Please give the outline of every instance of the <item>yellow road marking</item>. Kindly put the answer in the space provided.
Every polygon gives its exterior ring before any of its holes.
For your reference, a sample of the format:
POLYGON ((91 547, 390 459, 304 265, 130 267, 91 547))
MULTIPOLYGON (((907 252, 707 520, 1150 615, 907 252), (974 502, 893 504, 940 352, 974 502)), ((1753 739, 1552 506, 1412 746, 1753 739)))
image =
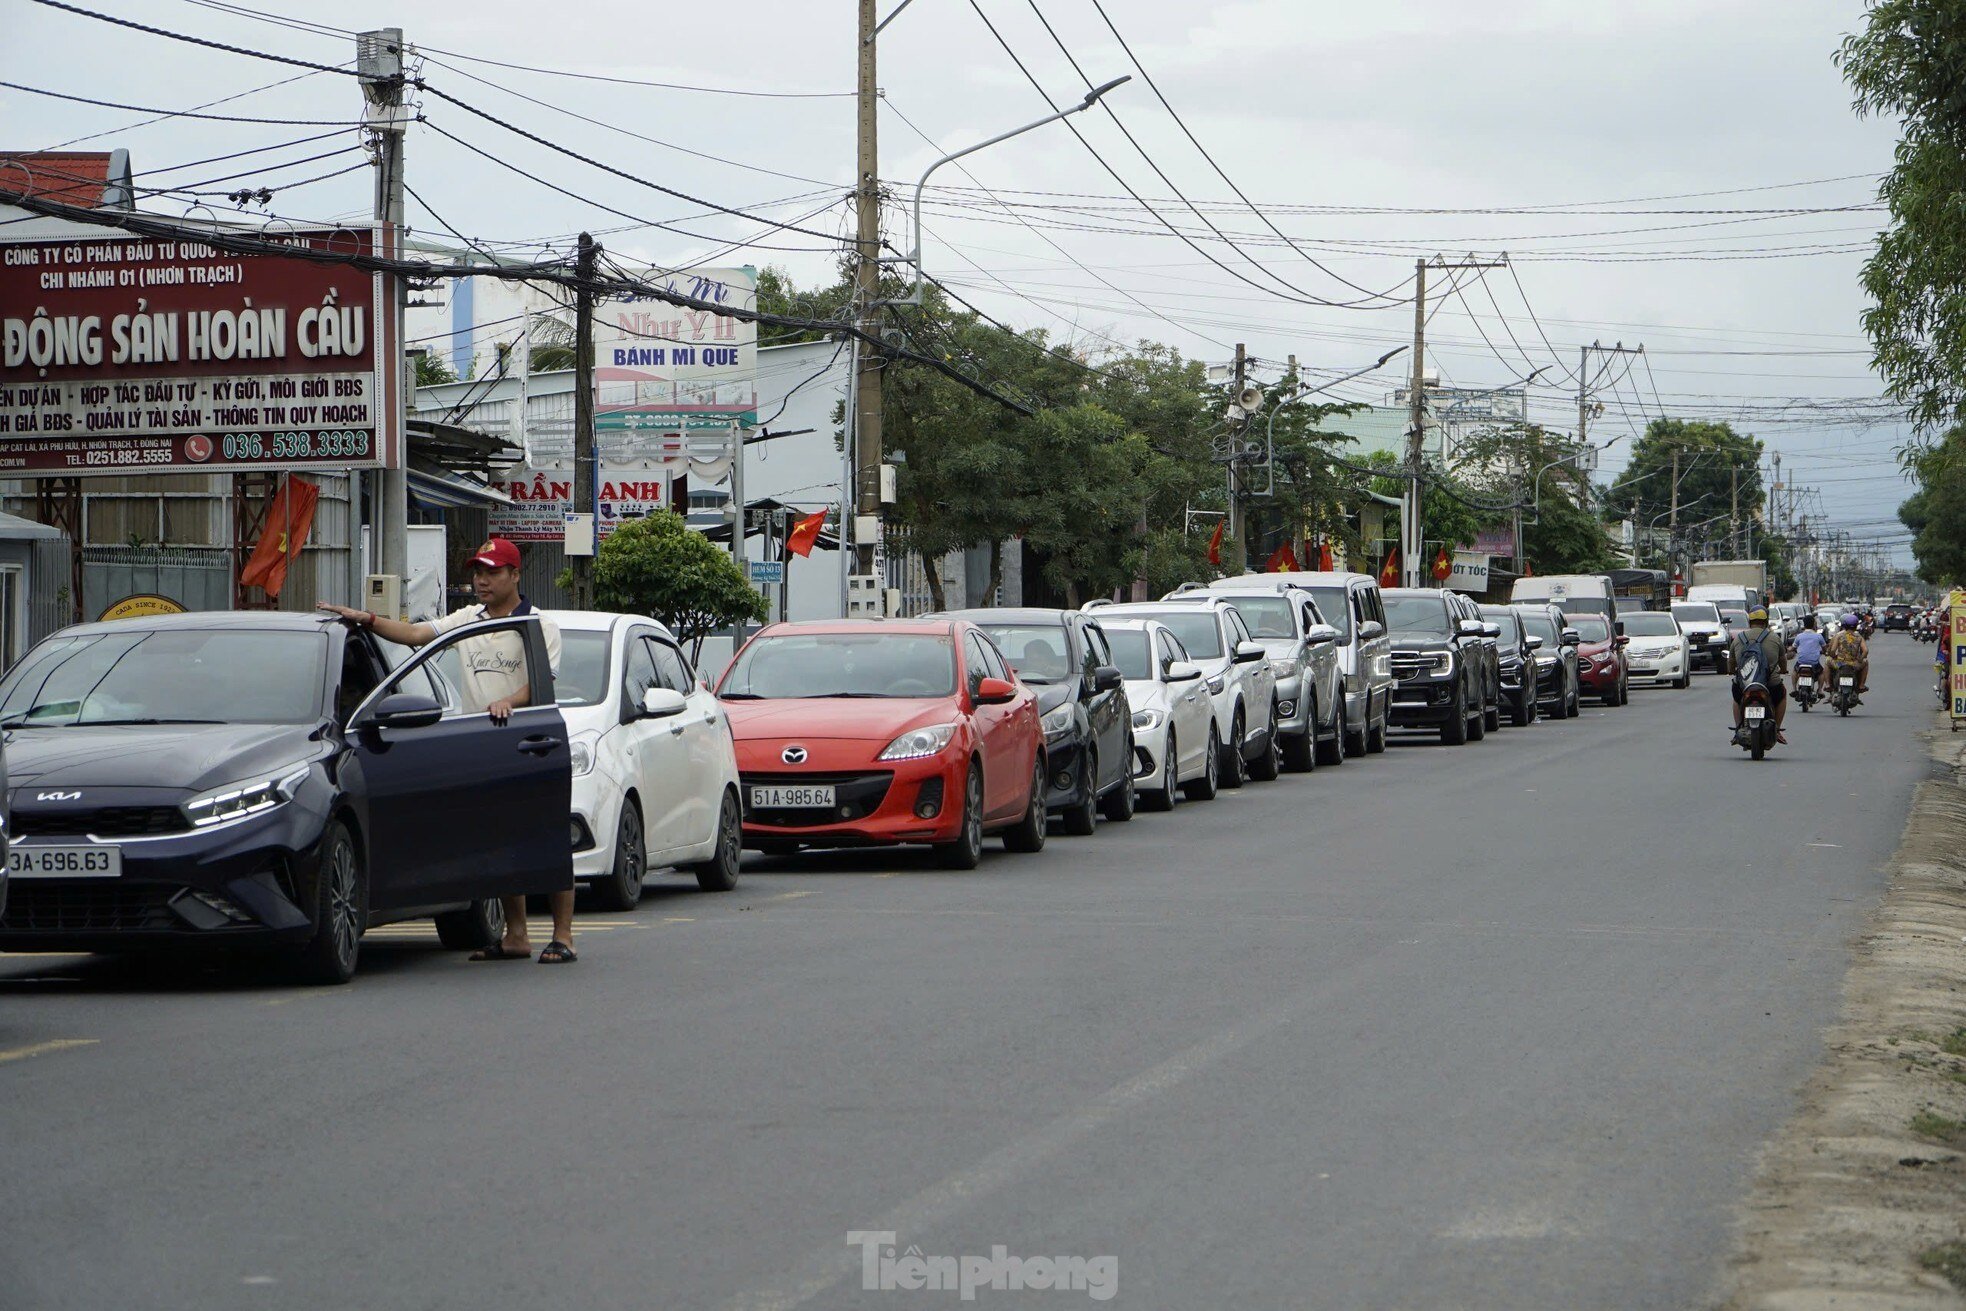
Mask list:
POLYGON ((783 901, 808 897, 817 895, 817 891, 807 890, 793 891, 775 895, 764 899, 768 902, 783 901))
POLYGON ((0 1050, 0 1063, 4 1063, 70 1049, 98 1044, 99 1040, 93 1039, 59 1039, 46 1041, 12 1049, 0 1050))

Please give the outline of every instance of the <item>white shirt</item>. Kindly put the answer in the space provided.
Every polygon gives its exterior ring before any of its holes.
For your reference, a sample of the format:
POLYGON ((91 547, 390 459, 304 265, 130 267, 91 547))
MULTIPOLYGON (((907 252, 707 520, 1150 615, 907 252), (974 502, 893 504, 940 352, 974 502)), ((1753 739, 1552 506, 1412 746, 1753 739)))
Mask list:
MULTIPOLYGON (((523 633, 513 628, 462 640, 455 645, 464 677, 461 693, 467 713, 482 713, 494 701, 510 699, 530 686, 523 633)), ((551 670, 557 675, 561 659, 561 636, 557 625, 522 598, 509 617, 534 614, 541 625, 551 670)), ((483 604, 464 607, 429 624, 437 635, 492 618, 483 604)))

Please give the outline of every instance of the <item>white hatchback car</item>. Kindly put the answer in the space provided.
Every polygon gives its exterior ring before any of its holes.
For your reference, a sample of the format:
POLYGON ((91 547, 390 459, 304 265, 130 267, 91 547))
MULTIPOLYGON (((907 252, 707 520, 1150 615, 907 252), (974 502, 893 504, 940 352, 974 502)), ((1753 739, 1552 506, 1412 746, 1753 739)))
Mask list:
POLYGON ((573 770, 571 830, 576 881, 588 885, 601 909, 626 910, 638 904, 647 871, 672 865, 695 877, 703 891, 727 891, 737 884, 741 854, 742 812, 732 734, 717 698, 699 683, 667 627, 645 616, 598 612, 548 611, 562 633, 562 657, 555 688, 570 737, 573 770))
POLYGON ((1203 675, 1173 632, 1158 621, 1147 619, 1101 618, 1099 626, 1108 643, 1115 666, 1121 670, 1132 717, 1134 748, 1133 775, 1143 809, 1169 811, 1183 794, 1196 801, 1213 799, 1217 790, 1219 759, 1208 748, 1213 711, 1203 675))

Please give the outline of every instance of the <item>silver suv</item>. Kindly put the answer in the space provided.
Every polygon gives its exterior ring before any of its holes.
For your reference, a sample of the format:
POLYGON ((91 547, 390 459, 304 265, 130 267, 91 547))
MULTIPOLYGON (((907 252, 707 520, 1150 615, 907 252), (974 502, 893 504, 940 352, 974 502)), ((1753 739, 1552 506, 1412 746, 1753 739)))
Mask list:
POLYGON ((1344 687, 1345 752, 1348 756, 1384 752, 1395 683, 1391 666, 1391 643, 1377 580, 1371 575, 1342 571, 1287 571, 1268 574, 1253 574, 1208 585, 1212 588, 1251 584, 1271 587, 1284 583, 1310 591, 1326 621, 1340 631, 1335 647, 1344 687))
POLYGON ((1278 730, 1284 765, 1292 771, 1310 771, 1318 765, 1338 765, 1344 760, 1345 698, 1337 648, 1339 630, 1325 620, 1311 592, 1283 582, 1265 586, 1239 581, 1214 583, 1201 589, 1172 593, 1165 601, 1173 605, 1204 597, 1226 600, 1238 611, 1255 640, 1265 648, 1276 679, 1278 730))

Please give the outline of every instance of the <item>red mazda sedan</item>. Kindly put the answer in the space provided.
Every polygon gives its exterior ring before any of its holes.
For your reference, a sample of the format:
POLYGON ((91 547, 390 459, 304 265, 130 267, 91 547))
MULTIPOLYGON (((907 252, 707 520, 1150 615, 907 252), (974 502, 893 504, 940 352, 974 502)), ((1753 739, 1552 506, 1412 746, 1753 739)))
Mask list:
POLYGON ((1045 839, 1044 763, 1036 695, 1018 680, 988 637, 967 621, 824 621, 768 625, 743 647, 718 685, 732 729, 745 804, 744 841, 748 848, 780 852, 804 848, 929 843, 947 868, 975 868, 985 832, 1000 832, 1009 851, 1039 851, 1045 839))
POLYGON ((1629 699, 1629 660, 1626 650, 1630 639, 1613 629, 1611 621, 1599 614, 1578 613, 1565 616, 1567 624, 1578 631, 1582 639, 1577 651, 1580 689, 1583 694, 1598 696, 1606 706, 1625 705, 1629 699))

